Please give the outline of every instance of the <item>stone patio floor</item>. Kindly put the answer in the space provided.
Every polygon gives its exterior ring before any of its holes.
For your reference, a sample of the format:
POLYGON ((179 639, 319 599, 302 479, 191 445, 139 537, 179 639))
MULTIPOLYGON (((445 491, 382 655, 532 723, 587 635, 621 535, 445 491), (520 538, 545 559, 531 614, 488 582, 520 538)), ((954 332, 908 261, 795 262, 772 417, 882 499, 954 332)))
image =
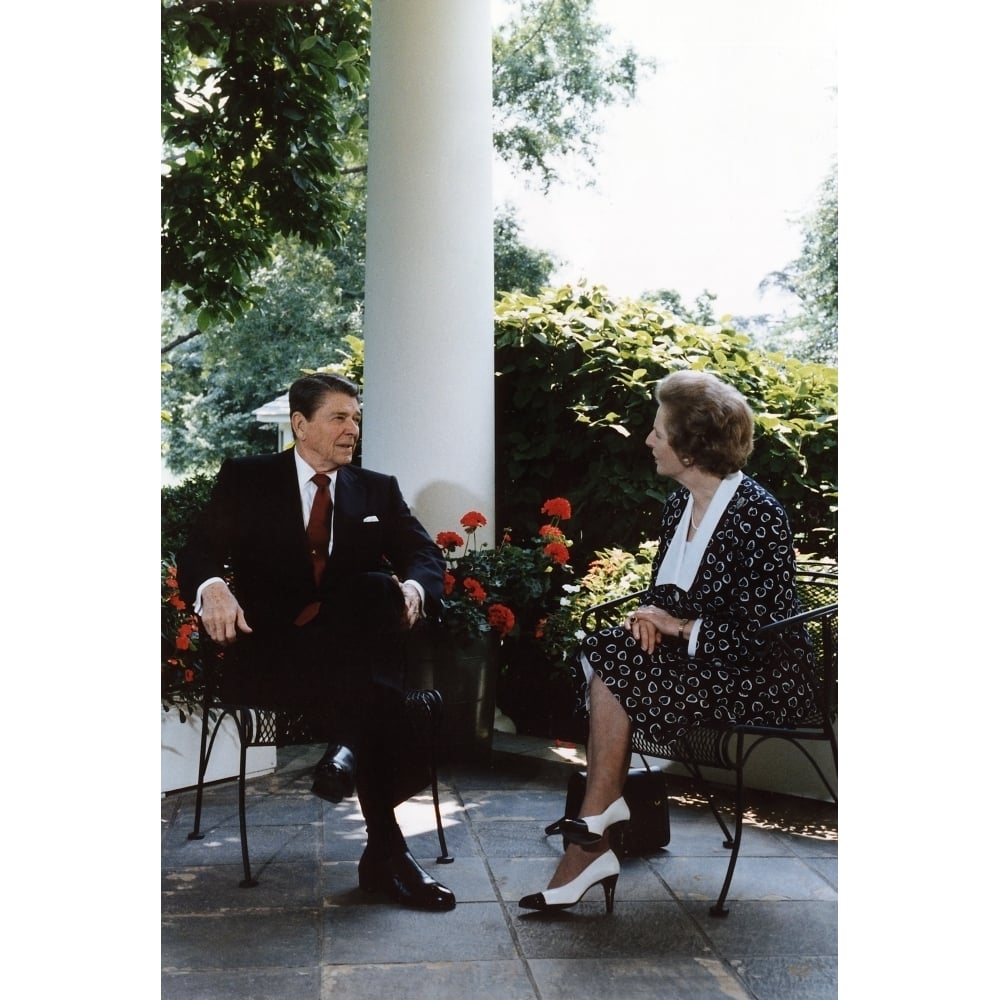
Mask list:
POLYGON ((276 773, 250 781, 248 796, 251 861, 259 886, 243 890, 235 782, 224 782, 207 788, 202 840, 188 841, 193 817, 194 791, 167 794, 162 800, 161 982, 163 1000, 387 1000, 466 1000, 628 1000, 648 997, 663 1000, 834 1000, 838 994, 837 812, 831 804, 755 792, 725 919, 708 915, 724 876, 728 856, 717 823, 687 780, 670 775, 670 845, 654 854, 623 860, 613 915, 605 915, 602 890, 595 886, 575 908, 546 915, 518 908, 521 895, 544 888, 561 850, 561 840, 544 837, 543 826, 562 815, 569 768, 583 764, 578 752, 539 739, 496 733, 489 759, 444 763, 439 779, 451 864, 437 865, 438 843, 429 791, 396 810, 412 852, 458 899, 456 910, 441 914, 410 911, 357 888, 357 862, 364 845, 363 823, 355 798, 333 807, 309 794, 311 769, 322 748, 296 747, 279 750, 276 773))

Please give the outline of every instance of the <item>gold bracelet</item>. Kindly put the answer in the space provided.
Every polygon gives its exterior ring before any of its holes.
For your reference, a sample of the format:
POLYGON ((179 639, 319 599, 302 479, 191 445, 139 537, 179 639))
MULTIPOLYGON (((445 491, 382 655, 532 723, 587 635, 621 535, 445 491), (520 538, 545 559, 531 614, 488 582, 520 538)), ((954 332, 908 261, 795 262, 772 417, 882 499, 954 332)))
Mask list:
POLYGON ((683 631, 686 625, 689 623, 690 619, 684 619, 680 621, 678 629, 677 637, 683 641, 684 639, 683 631))

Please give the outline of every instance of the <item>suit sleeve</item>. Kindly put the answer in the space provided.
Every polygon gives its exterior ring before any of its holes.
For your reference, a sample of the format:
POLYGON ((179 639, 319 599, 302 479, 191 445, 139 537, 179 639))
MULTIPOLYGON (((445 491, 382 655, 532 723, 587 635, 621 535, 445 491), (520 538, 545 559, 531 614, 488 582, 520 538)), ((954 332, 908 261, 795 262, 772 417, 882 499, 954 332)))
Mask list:
POLYGON ((226 577, 231 541, 229 533, 236 522, 235 509, 238 493, 234 481, 234 467, 228 459, 220 469, 207 505, 195 521, 184 546, 178 556, 178 582, 182 599, 190 606, 194 606, 197 589, 206 580, 213 577, 226 577))
POLYGON ((425 592, 424 613, 432 617, 439 612, 443 588, 445 562, 440 550, 418 519, 412 514, 403 497, 395 477, 390 477, 390 502, 392 513, 387 555, 399 580, 412 579, 421 584, 425 592))

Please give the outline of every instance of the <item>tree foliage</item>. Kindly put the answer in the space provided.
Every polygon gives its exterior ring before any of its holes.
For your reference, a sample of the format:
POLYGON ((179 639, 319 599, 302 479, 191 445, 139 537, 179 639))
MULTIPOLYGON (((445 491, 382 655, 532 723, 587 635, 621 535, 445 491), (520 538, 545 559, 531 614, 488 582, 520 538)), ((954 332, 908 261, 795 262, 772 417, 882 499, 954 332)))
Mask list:
POLYGON ((652 395, 657 381, 672 370, 687 368, 711 370, 745 394, 755 412, 758 438, 746 471, 774 493, 787 509, 802 552, 836 553, 837 385, 835 368, 760 354, 745 336, 725 325, 699 327, 649 302, 611 299, 600 285, 545 289, 540 296, 503 295, 496 308, 497 384, 497 521, 519 533, 532 523, 540 502, 552 495, 571 497, 584 552, 617 546, 632 551, 654 531, 667 484, 656 477, 644 441, 656 410, 652 395))
MULTIPOLYGON (((230 0, 161 0, 161 120, 164 154, 161 188, 163 288, 184 289, 186 306, 202 331, 218 320, 232 321, 250 306, 256 293, 249 276, 265 260, 274 237, 293 234, 312 246, 345 250, 338 272, 348 258, 363 264, 363 178, 367 155, 367 90, 370 59, 371 0, 316 0, 308 4, 230 0)), ((599 108, 634 97, 640 63, 631 49, 613 53, 607 45, 608 29, 592 19, 592 0, 520 0, 494 39, 495 146, 499 154, 550 185, 559 176, 559 162, 576 153, 592 163, 599 108)), ((353 283, 359 296, 364 284, 353 283)))
POLYGON ((541 181, 545 190, 560 177, 560 161, 579 155, 591 166, 594 162, 595 137, 600 133, 599 111, 609 106, 634 100, 641 69, 652 64, 639 58, 631 47, 616 51, 608 42, 610 29, 593 18, 593 0, 519 0, 509 20, 493 36, 494 147, 500 156, 541 181))
POLYGON ((647 291, 640 297, 643 302, 648 301, 664 308, 678 318, 690 323, 705 325, 711 325, 715 324, 714 305, 718 295, 705 290, 697 296, 693 308, 686 306, 682 301, 680 293, 672 289, 661 289, 654 291, 647 291))
POLYGON ((187 311, 197 314, 200 330, 220 319, 233 321, 249 304, 250 274, 266 257, 276 235, 296 235, 318 247, 338 244, 344 235, 347 210, 335 181, 364 160, 364 119, 359 110, 368 84, 370 11, 369 0, 315 0, 309 4, 245 3, 232 0, 161 0, 161 122, 164 152, 161 192, 163 288, 184 288, 187 311))
POLYGON ((803 218, 803 243, 800 255, 783 270, 769 274, 762 283, 762 288, 777 287, 795 295, 801 310, 773 330, 769 343, 775 346, 785 346, 798 340, 802 342, 794 348, 797 356, 829 364, 836 364, 838 353, 838 178, 836 165, 822 183, 817 207, 803 218))
POLYGON ((548 252, 529 247, 522 241, 520 224, 513 209, 508 207, 499 211, 494 218, 494 287, 496 296, 505 291, 520 291, 530 294, 537 294, 543 286, 549 283, 556 261, 548 252))
MULTIPOLYGON (((326 255, 291 238, 278 240, 267 264, 252 274, 260 293, 255 307, 232 322, 215 323, 196 339, 175 346, 161 381, 166 462, 172 471, 180 473, 217 467, 220 457, 273 450, 274 429, 262 428, 253 421, 252 411, 277 396, 305 369, 336 359, 349 349, 346 337, 360 333, 360 306, 342 296, 336 270, 326 255)), ((165 311, 164 338, 171 338, 184 319, 182 301, 165 311)))

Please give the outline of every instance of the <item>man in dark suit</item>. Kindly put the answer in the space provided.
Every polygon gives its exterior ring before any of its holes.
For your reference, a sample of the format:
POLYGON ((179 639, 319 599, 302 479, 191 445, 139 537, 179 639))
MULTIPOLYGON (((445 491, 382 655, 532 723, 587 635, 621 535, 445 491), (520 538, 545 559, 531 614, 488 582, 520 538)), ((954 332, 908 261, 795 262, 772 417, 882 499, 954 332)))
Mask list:
POLYGON ((336 803, 356 788, 369 839, 358 866, 362 889, 385 892, 405 906, 444 911, 455 907, 455 896, 420 867, 408 850, 394 814, 394 806, 414 790, 401 790, 404 683, 403 637, 422 615, 435 614, 440 605, 444 566, 442 554, 404 502, 396 478, 351 465, 359 437, 361 412, 356 385, 338 376, 319 374, 297 380, 288 391, 294 447, 282 453, 224 461, 211 497, 177 562, 182 596, 196 609, 210 638, 225 648, 221 690, 224 698, 302 711, 330 744, 315 771, 313 792, 336 803))

